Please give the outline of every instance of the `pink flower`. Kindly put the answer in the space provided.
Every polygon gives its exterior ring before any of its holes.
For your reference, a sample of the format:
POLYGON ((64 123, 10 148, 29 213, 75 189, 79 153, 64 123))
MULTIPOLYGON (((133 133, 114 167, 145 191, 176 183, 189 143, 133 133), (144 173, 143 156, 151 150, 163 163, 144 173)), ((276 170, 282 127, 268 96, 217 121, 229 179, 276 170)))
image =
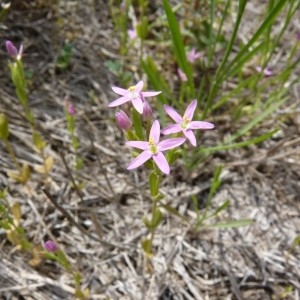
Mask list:
POLYGON ((13 43, 11 41, 7 40, 5 43, 6 48, 7 52, 12 58, 21 59, 23 52, 23 45, 20 46, 19 50, 17 50, 17 49, 13 43))
POLYGON ((259 71, 259 73, 263 72, 263 74, 267 77, 271 76, 273 73, 269 68, 267 68, 263 70, 262 69, 260 66, 256 66, 255 68, 258 73, 259 71))
POLYGON ((112 90, 116 93, 122 96, 109 104, 109 107, 115 107, 125 103, 131 101, 135 109, 141 114, 143 113, 144 103, 144 98, 149 97, 155 96, 161 93, 161 91, 155 92, 154 91, 142 92, 141 91, 143 87, 143 81, 139 81, 136 85, 131 87, 127 90, 119 87, 112 87, 112 90))
POLYGON ((59 248, 58 247, 56 243, 50 240, 49 240, 45 242, 44 245, 45 250, 47 250, 49 252, 55 253, 54 252, 58 251, 59 248))
POLYGON ((186 82, 188 79, 185 73, 179 68, 178 67, 177 73, 178 71, 178 75, 180 79, 182 82, 186 82))
POLYGON ((127 31, 128 37, 132 40, 136 38, 137 36, 137 31, 134 29, 128 29, 127 31))
POLYGON ((172 108, 166 105, 164 105, 165 112, 177 123, 172 125, 167 126, 166 128, 162 130, 162 134, 169 135, 167 134, 172 134, 180 132, 183 132, 186 138, 190 141, 193 146, 196 146, 196 139, 194 134, 192 130, 201 129, 210 129, 214 128, 214 124, 208 122, 202 121, 192 121, 193 116, 197 105, 197 100, 193 100, 187 108, 185 112, 183 118, 172 108))
POLYGON ((69 115, 75 115, 76 113, 75 107, 74 106, 70 101, 68 94, 67 96, 65 96, 64 100, 65 104, 65 108, 66 110, 69 115))
POLYGON ((149 135, 149 141, 130 141, 126 143, 126 145, 137 148, 143 150, 143 152, 131 162, 127 168, 129 170, 134 169, 142 165, 148 160, 152 158, 158 167, 163 173, 168 174, 170 173, 170 168, 167 160, 162 152, 179 146, 185 142, 185 138, 173 138, 164 140, 159 143, 160 135, 160 125, 158 120, 153 122, 149 135))
POLYGON ((132 123, 131 121, 127 115, 123 110, 121 110, 115 114, 116 122, 119 128, 123 130, 127 130, 132 127, 132 123))
POLYGON ((201 52, 197 52, 195 48, 192 48, 187 54, 187 60, 192 63, 194 63, 197 59, 203 55, 201 52))

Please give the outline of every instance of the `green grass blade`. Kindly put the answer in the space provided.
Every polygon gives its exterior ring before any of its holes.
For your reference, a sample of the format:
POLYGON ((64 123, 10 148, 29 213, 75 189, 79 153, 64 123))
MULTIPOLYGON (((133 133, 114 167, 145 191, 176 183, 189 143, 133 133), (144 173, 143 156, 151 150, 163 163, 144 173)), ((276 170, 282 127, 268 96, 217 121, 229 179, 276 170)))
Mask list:
POLYGON ((195 91, 193 79, 192 74, 192 69, 187 60, 184 46, 177 20, 173 12, 168 0, 163 0, 163 5, 167 18, 169 27, 171 34, 173 45, 175 55, 179 66, 186 75, 187 76, 189 85, 191 89, 191 97, 195 97, 195 91))
POLYGON ((249 41, 240 51, 236 56, 230 63, 226 69, 224 71, 222 77, 226 76, 227 72, 237 63, 239 64, 240 59, 245 55, 258 39, 264 32, 266 30, 270 27, 274 20, 281 11, 287 2, 286 0, 279 0, 272 10, 258 29, 249 41))
POLYGON ((282 99, 282 100, 272 104, 262 112, 251 120, 245 125, 240 129, 233 135, 229 138, 227 142, 231 142, 235 140, 239 137, 245 134, 250 130, 256 125, 265 119, 272 113, 280 107, 284 102, 288 100, 288 98, 286 97, 282 99))

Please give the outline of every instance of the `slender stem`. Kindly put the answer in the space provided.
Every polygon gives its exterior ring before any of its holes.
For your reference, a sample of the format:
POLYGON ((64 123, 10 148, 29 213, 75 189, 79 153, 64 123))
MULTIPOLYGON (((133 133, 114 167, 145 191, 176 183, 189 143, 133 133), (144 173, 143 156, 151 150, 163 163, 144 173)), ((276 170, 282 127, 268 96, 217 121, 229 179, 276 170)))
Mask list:
MULTIPOLYGON (((158 201, 154 198, 153 197, 152 213, 152 218, 151 222, 152 224, 154 223, 155 213, 155 212, 157 208, 157 203, 158 201)), ((151 245, 152 248, 152 244, 154 237, 156 228, 152 228, 151 231, 150 239, 151 245)))

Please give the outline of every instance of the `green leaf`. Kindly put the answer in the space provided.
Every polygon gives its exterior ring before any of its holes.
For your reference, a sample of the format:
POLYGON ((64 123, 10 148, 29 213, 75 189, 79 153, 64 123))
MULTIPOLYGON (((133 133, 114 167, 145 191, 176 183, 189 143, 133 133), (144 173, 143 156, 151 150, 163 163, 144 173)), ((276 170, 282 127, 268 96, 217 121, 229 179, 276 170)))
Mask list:
POLYGON ((143 222, 148 229, 151 230, 152 230, 158 227, 161 222, 163 218, 163 216, 159 208, 156 208, 156 209, 152 217, 152 219, 151 221, 146 218, 147 217, 143 218, 143 222))
POLYGON ((209 217, 210 218, 216 216, 222 211, 226 209, 227 209, 227 208, 230 204, 230 200, 227 200, 217 208, 209 217))
POLYGON ((151 196, 154 197, 158 195, 160 179, 160 176, 155 173, 156 172, 151 172, 149 175, 149 180, 151 196))
POLYGON ((156 201, 159 201, 165 198, 165 195, 161 193, 158 194, 158 195, 154 197, 155 202, 156 201))
POLYGON ((40 151, 44 149, 46 145, 46 143, 42 138, 38 132, 34 131, 32 136, 33 140, 33 143, 36 148, 40 151))
POLYGON ((141 241, 141 245, 144 252, 146 254, 149 256, 152 256, 153 255, 152 250, 152 243, 150 239, 145 239, 141 241))
POLYGON ((0 139, 7 140, 9 136, 9 131, 8 120, 5 114, 4 113, 0 113, 0 139))
POLYGON ((136 29, 138 35, 141 39, 145 39, 147 37, 148 33, 148 17, 143 16, 141 19, 141 22, 137 24, 136 29))
POLYGON ((143 129, 142 125, 141 116, 138 111, 137 112, 134 108, 132 113, 133 121, 135 132, 138 137, 140 140, 144 140, 143 129))
POLYGON ((158 227, 161 222, 163 218, 163 214, 162 214, 160 209, 158 208, 157 208, 154 213, 152 221, 152 228, 154 229, 158 227))

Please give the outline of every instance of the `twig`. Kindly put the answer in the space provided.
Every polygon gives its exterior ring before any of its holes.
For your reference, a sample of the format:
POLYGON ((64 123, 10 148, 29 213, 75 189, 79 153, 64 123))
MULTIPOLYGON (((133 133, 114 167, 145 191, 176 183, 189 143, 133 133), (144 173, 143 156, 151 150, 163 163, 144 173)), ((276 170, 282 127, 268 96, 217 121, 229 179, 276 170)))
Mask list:
POLYGON ((129 250, 129 248, 127 247, 112 243, 107 242, 95 237, 91 234, 83 227, 75 221, 71 215, 61 206, 58 203, 53 195, 47 190, 45 186, 42 186, 42 190, 43 192, 51 202, 64 216, 70 223, 79 229, 82 233, 91 238, 94 240, 99 242, 105 246, 109 247, 113 247, 118 248, 124 250, 129 250))

